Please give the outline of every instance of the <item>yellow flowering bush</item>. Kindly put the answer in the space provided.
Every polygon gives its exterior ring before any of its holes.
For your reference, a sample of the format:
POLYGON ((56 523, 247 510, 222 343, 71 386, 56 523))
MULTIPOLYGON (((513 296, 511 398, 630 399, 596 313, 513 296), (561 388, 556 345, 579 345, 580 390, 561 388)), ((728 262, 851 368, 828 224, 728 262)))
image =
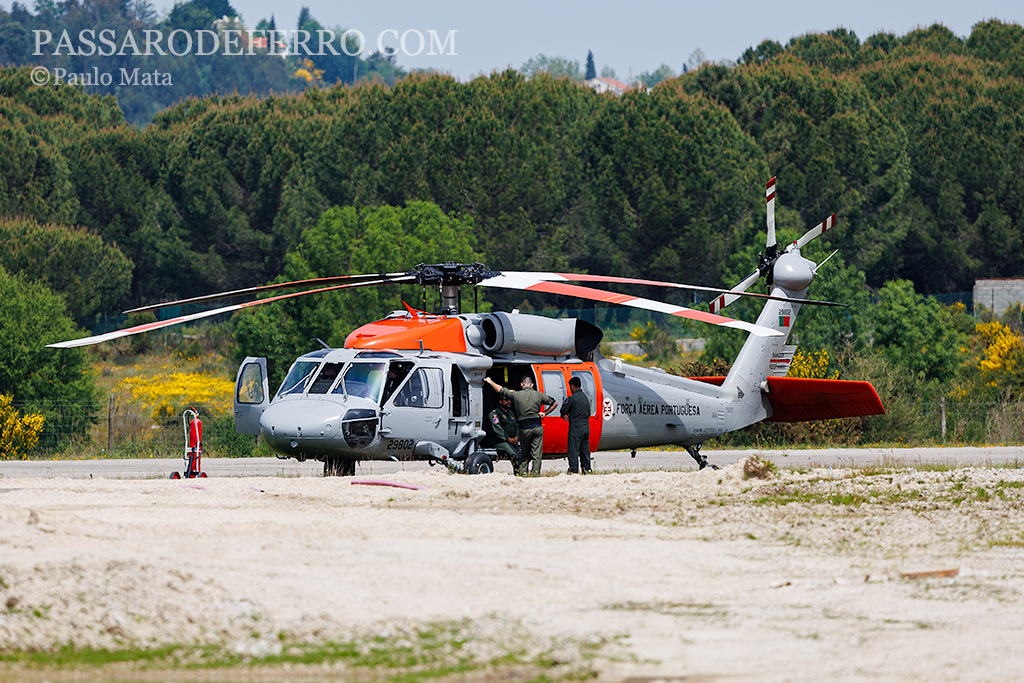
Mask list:
POLYGON ((798 350, 793 357, 788 374, 788 377, 830 379, 837 379, 839 375, 838 371, 829 372, 830 359, 827 351, 823 350, 819 352, 805 352, 798 350))
POLYGON ((118 388, 129 392, 133 401, 142 405, 151 415, 155 422, 164 422, 178 415, 190 405, 203 406, 205 411, 214 414, 230 409, 234 385, 231 381, 205 373, 175 371, 161 373, 151 376, 140 376, 128 377, 121 381, 118 388))
POLYGON ((986 375, 998 372, 1003 372, 1010 375, 1014 374, 1021 366, 1024 359, 1024 345, 1021 338, 1010 328, 997 321, 986 323, 979 323, 976 327, 976 334, 980 336, 984 347, 978 367, 986 375))
POLYGON ((25 459, 30 451, 37 445, 45 422, 44 416, 40 414, 31 414, 21 415, 18 410, 13 408, 13 395, 0 395, 0 459, 25 459))
POLYGON ((302 78, 309 84, 319 87, 324 87, 323 77, 325 71, 321 69, 316 69, 312 60, 305 58, 301 67, 296 70, 294 76, 298 78, 302 78))
POLYGON ((649 321, 647 324, 634 327, 630 334, 631 338, 641 346, 645 355, 637 360, 648 360, 655 361, 668 359, 677 353, 676 341, 673 335, 649 321))

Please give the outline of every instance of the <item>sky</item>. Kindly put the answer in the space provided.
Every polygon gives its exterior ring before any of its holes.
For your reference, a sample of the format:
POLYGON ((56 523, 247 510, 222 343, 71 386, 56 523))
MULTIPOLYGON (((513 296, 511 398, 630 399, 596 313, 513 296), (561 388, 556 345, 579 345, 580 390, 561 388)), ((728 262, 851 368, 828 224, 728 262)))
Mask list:
MULTIPOLYGON (((464 81, 493 71, 519 67, 538 54, 567 57, 584 65, 588 49, 593 52, 598 73, 607 64, 621 81, 667 64, 677 73, 697 48, 711 61, 736 60, 746 48, 771 38, 785 45, 790 38, 811 32, 822 32, 841 26, 854 31, 862 41, 880 30, 901 35, 939 22, 966 39, 975 23, 993 18, 1024 24, 1024 3, 1019 0, 936 0, 932 2, 905 3, 898 0, 862 0, 840 3, 817 0, 732 0, 728 2, 677 0, 522 0, 498 2, 494 0, 366 0, 342 3, 332 0, 303 0, 292 6, 272 0, 230 0, 249 28, 273 14, 279 29, 295 27, 299 7, 305 3, 322 26, 359 30, 366 38, 369 49, 375 49, 381 31, 426 33, 433 29, 443 41, 454 30, 454 56, 450 44, 444 54, 411 56, 400 52, 396 59, 403 68, 429 68, 445 71, 464 81)), ((167 12, 174 5, 173 0, 152 0, 158 11, 167 12)), ((415 52, 418 44, 416 33, 407 34, 407 52, 415 52)), ((393 34, 384 34, 384 46, 401 47, 393 34)))

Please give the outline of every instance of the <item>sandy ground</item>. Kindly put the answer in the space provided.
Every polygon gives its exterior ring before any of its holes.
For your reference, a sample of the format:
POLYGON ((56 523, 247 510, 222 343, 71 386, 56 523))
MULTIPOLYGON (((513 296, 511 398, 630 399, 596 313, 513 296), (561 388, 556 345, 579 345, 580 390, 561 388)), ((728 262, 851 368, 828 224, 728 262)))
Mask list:
POLYGON ((782 472, 768 479, 745 478, 742 462, 715 471, 614 473, 520 479, 502 471, 485 477, 451 476, 439 470, 389 472, 385 479, 423 488, 356 484, 382 478, 216 477, 204 480, 0 478, 0 651, 71 644, 107 647, 210 642, 257 655, 280 649, 278 633, 301 642, 412 628, 437 620, 469 620, 481 640, 512 630, 568 660, 579 657, 583 643, 603 643, 592 665, 604 682, 648 676, 679 680, 817 681, 821 680, 978 681, 1023 680, 1024 470, 975 466, 935 471, 833 468, 782 472), (926 574, 955 568, 957 576, 926 574))

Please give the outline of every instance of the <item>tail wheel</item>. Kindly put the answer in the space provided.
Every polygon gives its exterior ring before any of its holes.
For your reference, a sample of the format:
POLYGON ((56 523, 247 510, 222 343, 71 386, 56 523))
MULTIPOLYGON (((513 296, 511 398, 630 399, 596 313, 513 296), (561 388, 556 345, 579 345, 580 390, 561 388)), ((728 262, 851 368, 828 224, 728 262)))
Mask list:
POLYGON ((171 473, 169 478, 173 480, 174 479, 181 479, 181 474, 176 471, 171 473))
POLYGON ((489 474, 494 472, 493 460, 485 453, 479 452, 472 455, 467 462, 466 470, 470 474, 489 474))

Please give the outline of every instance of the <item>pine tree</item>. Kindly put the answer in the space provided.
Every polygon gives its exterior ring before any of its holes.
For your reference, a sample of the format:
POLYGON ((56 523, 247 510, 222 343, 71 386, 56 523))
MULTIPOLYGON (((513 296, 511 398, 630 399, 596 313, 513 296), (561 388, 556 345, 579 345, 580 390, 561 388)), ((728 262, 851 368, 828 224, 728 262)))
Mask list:
POLYGON ((592 52, 588 50, 586 62, 585 80, 596 78, 596 69, 594 59, 592 52))

